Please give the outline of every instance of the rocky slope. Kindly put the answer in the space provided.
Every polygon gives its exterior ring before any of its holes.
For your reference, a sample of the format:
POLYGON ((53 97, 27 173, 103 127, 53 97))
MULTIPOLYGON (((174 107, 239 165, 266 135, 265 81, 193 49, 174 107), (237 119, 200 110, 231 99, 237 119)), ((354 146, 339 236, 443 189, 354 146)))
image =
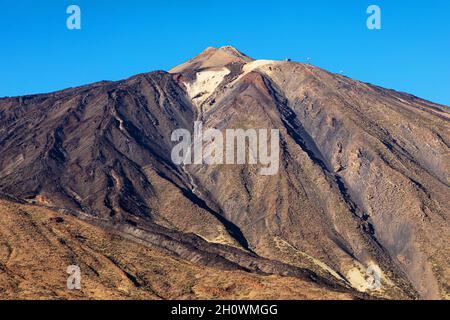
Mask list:
POLYGON ((1 223, 0 228, 0 299, 169 299, 348 299, 355 299, 351 293, 339 292, 293 276, 265 275, 246 272, 236 267, 225 270, 193 263, 169 251, 135 239, 127 239, 127 235, 116 230, 100 228, 63 213, 6 200, 0 200, 1 223), (79 265, 81 272, 81 290, 68 290, 66 283, 69 275, 66 271, 68 266, 74 264, 79 265))
POLYGON ((203 53, 168 72, 159 71, 140 75, 118 82, 103 82, 49 94, 0 99, 0 191, 32 204, 66 212, 107 232, 119 232, 130 241, 161 248, 200 268, 244 270, 250 278, 260 273, 272 277, 290 276, 331 291, 362 292, 374 297, 393 298, 448 298, 449 222, 450 113, 448 108, 405 94, 363 83, 308 65, 286 61, 254 60, 231 47, 207 48, 203 53), (263 176, 258 174, 259 165, 176 165, 171 161, 172 131, 181 128, 192 130, 195 120, 202 120, 204 128, 233 129, 280 129, 280 165, 277 175, 263 176), (381 287, 372 288, 367 280, 367 268, 381 275, 381 287))

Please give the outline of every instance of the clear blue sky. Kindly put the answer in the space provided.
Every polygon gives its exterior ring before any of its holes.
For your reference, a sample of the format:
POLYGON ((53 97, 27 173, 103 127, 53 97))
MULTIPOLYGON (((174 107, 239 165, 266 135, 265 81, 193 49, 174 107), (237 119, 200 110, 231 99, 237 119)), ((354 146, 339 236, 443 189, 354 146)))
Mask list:
POLYGON ((406 92, 450 106, 450 0, 350 0, 320 1, 282 0, 172 1, 132 0, 127 1, 85 0, 33 0, 0 0, 0 96, 11 96, 52 91, 102 80, 118 80, 139 73, 162 69, 166 70, 194 56, 208 46, 232 45, 253 58, 264 59, 283 59, 288 57, 303 62, 310 57, 313 64, 333 72, 343 71, 349 77, 406 92), (82 30, 71 31, 66 28, 66 7, 71 4, 78 4, 82 11, 82 30), (382 11, 382 30, 370 30, 366 28, 366 8, 371 4, 378 4, 382 11))

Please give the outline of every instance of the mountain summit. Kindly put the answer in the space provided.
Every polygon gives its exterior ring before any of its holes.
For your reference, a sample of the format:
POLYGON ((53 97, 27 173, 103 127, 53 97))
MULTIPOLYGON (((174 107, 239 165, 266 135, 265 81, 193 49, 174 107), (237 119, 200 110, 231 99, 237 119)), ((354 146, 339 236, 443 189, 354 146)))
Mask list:
MULTIPOLYGON (((32 265, 35 260, 59 266, 68 261, 82 263, 93 282, 105 283, 103 277, 113 269, 118 287, 130 288, 130 295, 172 298, 201 298, 214 287, 215 298, 233 298, 278 297, 277 292, 293 299, 326 297, 345 298, 448 299, 448 251, 450 180, 450 113, 448 107, 331 73, 310 65, 287 61, 255 60, 228 46, 207 49, 189 61, 166 72, 152 72, 116 82, 104 82, 47 94, 0 99, 0 185, 2 220, 0 232, 7 235, 0 250, 0 268, 6 271, 0 282, 10 297, 18 296, 14 286, 33 288, 27 291, 58 295, 60 283, 52 280, 41 285, 32 279, 43 279, 42 268, 32 265), (280 136, 280 162, 278 175, 259 176, 260 164, 219 165, 176 165, 171 158, 173 148, 172 133, 178 129, 193 131, 195 121, 201 121, 204 129, 278 129, 280 136), (51 243, 58 243, 58 252, 51 261, 39 255, 51 243), (176 274, 182 290, 168 290, 165 275, 172 277, 176 274), (108 236, 116 247, 125 238, 129 250, 145 250, 145 256, 108 245, 108 236), (20 270, 19 251, 30 266, 30 274, 20 270), (21 242, 29 240, 28 232, 38 241, 30 249, 21 242), (74 253, 82 250, 97 258, 83 258, 74 253), (164 261, 164 270, 156 269, 155 261, 164 261), (202 274, 214 274, 199 284, 202 274), (145 271, 155 269, 151 276, 145 271)), ((113 285, 112 294, 126 294, 113 285)))

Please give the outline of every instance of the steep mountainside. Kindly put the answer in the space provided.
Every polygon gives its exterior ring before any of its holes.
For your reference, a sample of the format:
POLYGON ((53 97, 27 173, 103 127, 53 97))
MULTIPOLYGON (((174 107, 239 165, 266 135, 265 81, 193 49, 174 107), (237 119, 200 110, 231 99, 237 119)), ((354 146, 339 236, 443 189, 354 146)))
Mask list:
POLYGON ((352 294, 334 290, 293 276, 265 275, 246 272, 235 267, 225 270, 190 262, 186 257, 182 258, 162 248, 150 245, 140 237, 131 238, 128 234, 116 230, 97 227, 65 214, 38 207, 0 199, 1 222, 0 227, 0 299, 178 299, 355 299, 352 294), (67 290, 67 266, 77 264, 81 270, 81 290, 67 290))
POLYGON ((244 270, 249 278, 261 274, 279 277, 289 276, 330 291, 361 292, 377 297, 392 298, 449 298, 449 257, 450 141, 449 108, 413 96, 363 83, 304 64, 285 61, 253 60, 230 46, 217 49, 209 48, 196 57, 168 72, 161 71, 138 75, 120 82, 104 82, 48 94, 0 99, 0 191, 43 209, 59 210, 95 225, 106 233, 119 230, 130 242, 144 241, 143 246, 163 248, 186 263, 195 263, 195 268, 244 270), (280 162, 277 175, 259 175, 260 165, 176 165, 171 158, 171 134, 175 129, 184 128, 193 131, 194 121, 202 121, 204 129, 280 129, 280 162), (368 279, 367 268, 381 276, 381 287, 372 287, 368 279))

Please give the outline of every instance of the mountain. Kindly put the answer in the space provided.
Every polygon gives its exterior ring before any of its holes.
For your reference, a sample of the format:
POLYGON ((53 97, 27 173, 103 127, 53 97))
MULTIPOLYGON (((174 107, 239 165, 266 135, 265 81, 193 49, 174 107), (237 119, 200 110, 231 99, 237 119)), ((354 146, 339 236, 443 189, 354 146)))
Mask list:
MULTIPOLYGON (((410 95, 356 81, 310 65, 288 61, 254 60, 230 46, 208 49, 189 61, 167 72, 159 71, 141 74, 119 82, 103 82, 47 94, 0 99, 0 191, 8 205, 2 211, 2 219, 9 217, 8 231, 16 227, 10 206, 26 206, 31 220, 44 209, 49 216, 56 212, 75 224, 91 225, 108 240, 114 233, 126 238, 132 251, 150 250, 149 259, 176 258, 183 275, 213 270, 218 274, 225 270, 230 273, 229 282, 237 284, 243 273, 256 282, 275 278, 268 289, 272 293, 289 280, 308 284, 308 290, 292 292, 291 298, 318 298, 318 290, 344 298, 448 299, 449 274, 448 269, 450 174, 450 113, 448 108, 410 95), (176 165, 172 159, 172 133, 179 128, 193 132, 195 121, 201 121, 204 129, 279 129, 279 165, 276 175, 260 175, 261 164, 192 164, 176 165), (370 274, 379 276, 379 286, 372 286, 370 274)), ((4 245, 12 251, 23 250, 31 258, 35 252, 20 245, 25 238, 4 239, 4 245)), ((126 267, 129 254, 118 249, 115 257, 126 267)), ((133 282, 138 296, 149 297, 152 293, 133 282)), ((173 295, 162 298, 198 298, 202 295, 173 295)), ((6 255, 0 262, 3 270, 11 270, 6 255)), ((143 272, 147 262, 134 264, 136 272, 143 272)), ((66 231, 61 237, 65 241, 74 241, 66 231)), ((93 245, 90 250, 96 254, 106 255, 93 245)), ((154 285, 161 285, 161 278, 154 278, 154 285)), ((90 263, 79 256, 83 264, 90 268, 90 263)), ((266 287, 257 293, 264 298, 266 287)), ((116 285, 117 297, 124 297, 116 285)), ((230 297, 223 293, 218 292, 218 297, 230 297)))
POLYGON ((116 230, 101 228, 68 215, 44 208, 8 200, 0 200, 0 212, 2 213, 0 255, 0 298, 5 299, 162 299, 284 299, 353 299, 355 295, 321 286, 314 282, 303 280, 297 276, 266 275, 259 273, 251 273, 237 267, 219 268, 197 263, 191 263, 187 258, 172 254, 158 246, 151 246, 136 237, 131 238, 130 234, 116 230), (81 268, 81 290, 67 290, 66 283, 68 275, 65 269, 75 263, 81 268))

